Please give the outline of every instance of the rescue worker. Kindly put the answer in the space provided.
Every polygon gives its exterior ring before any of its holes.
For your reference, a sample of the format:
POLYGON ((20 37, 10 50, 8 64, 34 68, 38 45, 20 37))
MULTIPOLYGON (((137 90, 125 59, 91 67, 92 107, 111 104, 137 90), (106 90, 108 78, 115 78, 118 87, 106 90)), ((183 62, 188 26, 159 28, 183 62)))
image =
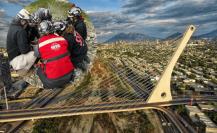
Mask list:
MULTIPOLYGON (((88 47, 86 43, 87 35, 87 30, 86 25, 82 16, 82 11, 79 7, 75 7, 75 6, 71 8, 68 12, 67 23, 68 21, 68 26, 72 25, 74 28, 74 30, 78 33, 74 34, 73 32, 73 34, 78 37, 76 37, 74 38, 79 38, 79 36, 81 36, 85 44, 85 47, 81 48, 83 49, 81 53, 80 57, 82 57, 82 59, 75 61, 77 62, 73 61, 76 65, 77 67, 82 69, 83 71, 86 70, 87 64, 90 63, 90 60, 88 56, 87 55, 88 47), (86 53, 83 52, 86 51, 86 53)), ((66 35, 67 40, 70 41, 68 37, 66 35)), ((79 55, 78 51, 76 54, 77 55, 79 55)), ((77 43, 76 41, 74 44, 77 43)), ((72 52, 73 54, 73 49, 72 52)), ((72 44, 71 46, 73 46, 72 44)))
POLYGON ((68 12, 68 17, 67 19, 68 23, 73 25, 76 31, 80 34, 84 41, 85 40, 87 39, 87 30, 86 25, 83 18, 81 14, 82 12, 80 8, 78 7, 72 7, 68 12))
POLYGON ((35 39, 38 39, 40 36, 38 32, 38 30, 37 25, 41 23, 40 22, 44 20, 48 20, 51 21, 52 17, 51 13, 50 13, 49 9, 43 8, 39 8, 37 11, 31 14, 31 20, 29 24, 29 25, 26 30, 28 34, 28 40, 31 44, 32 42, 34 46, 36 41, 35 39))
MULTIPOLYGON (((63 21, 58 21, 53 23, 55 31, 55 33, 61 36, 65 36, 67 40, 70 45, 69 46, 69 50, 71 54, 71 60, 75 67, 81 69, 82 71, 86 71, 87 67, 85 63, 84 64, 83 59, 85 55, 85 54, 87 49, 86 44, 83 40, 81 36, 78 33, 77 37, 77 41, 76 38, 76 34, 74 30, 73 26, 71 26, 67 27, 67 30, 65 31, 67 23, 63 21), (82 44, 79 44, 80 40, 82 44)), ((76 73, 77 75, 77 72, 76 73)))
POLYGON ((87 65, 85 61, 85 57, 87 56, 87 52, 88 48, 86 43, 85 41, 79 33, 76 30, 75 31, 73 26, 68 26, 63 36, 64 36, 64 38, 68 41, 69 45, 69 49, 71 56, 71 60, 75 67, 76 68, 78 68, 81 69, 84 73, 87 69, 87 65))
POLYGON ((32 18, 33 19, 35 23, 40 24, 43 20, 47 20, 51 21, 52 19, 52 15, 49 9, 43 8, 39 8, 37 11, 31 14, 32 18))
POLYGON ((37 24, 30 22, 26 29, 26 30, 28 37, 28 43, 31 43, 32 45, 33 41, 34 41, 40 37, 40 36, 37 29, 37 24))
POLYGON ((68 51, 68 42, 62 37, 58 35, 53 33, 53 30, 52 25, 50 21, 42 21, 39 26, 39 32, 41 35, 38 42, 39 42, 38 49, 40 54, 41 62, 40 66, 37 71, 37 74, 42 82, 44 87, 47 88, 57 88, 62 87, 67 83, 71 81, 74 77, 74 67, 70 59, 70 54, 68 51))
POLYGON ((36 59, 36 58, 34 55, 34 51, 31 50, 31 47, 28 40, 28 36, 26 30, 25 30, 28 25, 30 18, 30 14, 27 10, 23 9, 19 11, 14 20, 12 22, 9 28, 9 30, 7 36, 7 51, 10 63, 13 69, 19 71, 21 75, 25 75, 30 68, 31 68, 34 63, 36 59))
POLYGON ((56 34, 59 34, 57 35, 62 36, 66 28, 66 22, 62 21, 57 21, 53 23, 53 26, 56 34))

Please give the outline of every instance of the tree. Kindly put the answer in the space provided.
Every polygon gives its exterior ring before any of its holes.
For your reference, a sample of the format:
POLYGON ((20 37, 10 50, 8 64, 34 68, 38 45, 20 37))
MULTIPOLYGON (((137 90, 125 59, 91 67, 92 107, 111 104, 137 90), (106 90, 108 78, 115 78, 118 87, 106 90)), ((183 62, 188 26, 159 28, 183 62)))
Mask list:
POLYGON ((54 120, 56 119, 47 119, 43 120, 40 120, 35 123, 34 124, 33 132, 31 133, 58 133, 58 123, 54 120))

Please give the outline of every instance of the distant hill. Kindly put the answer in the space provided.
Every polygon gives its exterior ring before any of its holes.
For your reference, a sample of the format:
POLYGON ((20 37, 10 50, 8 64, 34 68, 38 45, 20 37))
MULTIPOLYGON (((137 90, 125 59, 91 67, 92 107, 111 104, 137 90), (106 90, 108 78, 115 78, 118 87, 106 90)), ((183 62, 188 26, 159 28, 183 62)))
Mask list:
POLYGON ((157 38, 153 37, 143 34, 139 33, 134 33, 130 32, 132 33, 120 33, 114 36, 105 42, 108 42, 106 43, 110 42, 121 41, 119 40, 128 41, 133 41, 148 40, 153 40, 157 38))
POLYGON ((217 38, 217 29, 215 30, 214 30, 208 33, 197 36, 195 37, 200 38, 204 38, 213 39, 217 38))
MULTIPOLYGON (((217 29, 215 30, 214 30, 208 33, 199 35, 197 36, 192 36, 191 39, 215 39, 216 41, 217 37, 217 29)), ((168 40, 173 39, 181 35, 182 34, 178 32, 176 33, 175 33, 165 38, 164 40, 168 40)))
POLYGON ((163 40, 170 40, 178 37, 182 35, 182 33, 177 32, 175 33, 171 35, 170 35, 163 40))

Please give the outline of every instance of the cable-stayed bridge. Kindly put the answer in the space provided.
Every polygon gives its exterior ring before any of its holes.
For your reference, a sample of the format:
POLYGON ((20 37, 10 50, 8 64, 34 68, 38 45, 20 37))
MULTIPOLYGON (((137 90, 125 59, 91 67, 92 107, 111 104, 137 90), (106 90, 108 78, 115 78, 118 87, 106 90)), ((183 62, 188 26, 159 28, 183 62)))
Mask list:
MULTIPOLYGON (((177 61, 187 44, 187 43, 195 30, 195 27, 191 25, 187 29, 182 38, 178 39, 178 45, 171 45, 172 49, 171 51, 165 49, 169 56, 168 63, 163 63, 166 67, 162 73, 158 72, 153 72, 153 71, 145 73, 138 72, 136 68, 128 67, 127 63, 129 60, 122 59, 117 61, 118 60, 110 60, 103 63, 114 73, 109 74, 109 76, 104 78, 102 83, 96 88, 91 87, 91 88, 87 85, 80 88, 71 92, 64 97, 70 104, 63 106, 51 107, 47 107, 43 108, 52 98, 57 96, 62 90, 58 89, 56 90, 50 91, 31 101, 25 105, 23 109, 2 111, 0 113, 0 122, 8 122, 29 120, 58 117, 67 116, 103 113, 116 112, 131 111, 147 109, 156 109, 168 113, 169 116, 172 117, 170 113, 160 106, 167 106, 174 105, 187 104, 193 100, 190 98, 178 98, 174 99, 172 96, 170 86, 172 72, 177 61), (160 78, 154 82, 151 80, 156 77, 160 73, 160 78), (110 90, 104 88, 120 88, 122 89, 110 90), (126 65, 123 66, 119 65, 120 61, 121 63, 126 65), (35 106, 35 102, 40 103, 35 106)), ((212 101, 216 100, 215 96, 208 99, 198 97, 193 101, 196 102, 212 101)), ((185 130, 179 122, 178 128, 183 131, 185 130)), ((162 56, 158 54, 156 50, 156 56, 162 56)), ((164 57, 160 58, 165 61, 164 57)), ((150 47, 154 47, 151 44, 150 47)), ((151 50, 146 52, 152 52, 151 50)))

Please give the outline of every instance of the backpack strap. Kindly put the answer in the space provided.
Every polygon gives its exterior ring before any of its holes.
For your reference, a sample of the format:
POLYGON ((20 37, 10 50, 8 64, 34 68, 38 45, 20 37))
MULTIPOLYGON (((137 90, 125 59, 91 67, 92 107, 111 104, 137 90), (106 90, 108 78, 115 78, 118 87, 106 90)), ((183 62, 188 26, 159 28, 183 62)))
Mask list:
POLYGON ((49 62, 53 62, 52 61, 58 60, 67 56, 70 56, 70 53, 68 52, 65 53, 55 57, 44 60, 40 60, 45 64, 49 62))

